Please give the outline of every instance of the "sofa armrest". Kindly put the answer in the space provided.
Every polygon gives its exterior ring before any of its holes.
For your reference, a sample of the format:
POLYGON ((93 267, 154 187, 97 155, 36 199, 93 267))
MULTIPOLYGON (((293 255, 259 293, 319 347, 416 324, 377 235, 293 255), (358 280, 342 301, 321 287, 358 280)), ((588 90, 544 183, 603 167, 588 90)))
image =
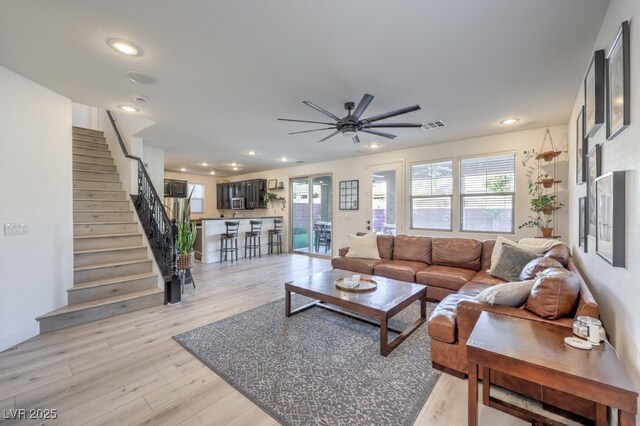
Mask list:
POLYGON ((348 253, 349 249, 349 247, 342 247, 344 248, 339 248, 339 256, 344 257, 348 253))
POLYGON ((457 306, 457 316, 458 338, 467 341, 480 315, 484 311, 520 318, 557 325, 572 328, 573 318, 564 318, 556 320, 547 320, 527 310, 503 305, 492 305, 488 303, 475 301, 475 300, 466 299, 459 302, 457 306))

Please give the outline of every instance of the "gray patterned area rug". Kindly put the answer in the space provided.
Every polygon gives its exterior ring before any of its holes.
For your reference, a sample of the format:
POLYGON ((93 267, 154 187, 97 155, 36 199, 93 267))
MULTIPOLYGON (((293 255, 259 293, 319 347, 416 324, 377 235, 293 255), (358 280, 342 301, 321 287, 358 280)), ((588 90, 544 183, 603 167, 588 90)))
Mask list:
MULTIPOLYGON (((379 327, 317 307, 312 308, 287 319, 285 315, 284 298, 254 309, 175 336, 175 340, 220 376, 282 424, 293 425, 408 425, 414 422, 440 374, 431 367, 430 347, 426 324, 422 326, 385 358, 379 354, 379 327)), ((419 305, 417 301, 391 320, 389 325, 402 329, 419 317, 419 305)), ((292 307, 299 306, 311 300, 293 294, 292 307)), ((428 316, 435 305, 427 302, 428 316)))

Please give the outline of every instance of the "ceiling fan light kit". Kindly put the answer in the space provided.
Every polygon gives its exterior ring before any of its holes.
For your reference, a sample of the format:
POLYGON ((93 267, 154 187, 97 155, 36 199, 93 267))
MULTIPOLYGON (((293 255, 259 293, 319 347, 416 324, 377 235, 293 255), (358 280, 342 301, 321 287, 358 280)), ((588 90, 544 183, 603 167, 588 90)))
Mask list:
MULTIPOLYGON (((303 101, 304 104, 312 108, 333 120, 333 122, 326 122, 279 118, 277 119, 281 121, 286 121, 327 125, 328 127, 288 133, 289 135, 328 130, 333 130, 335 131, 317 142, 323 142, 340 133, 345 137, 351 138, 354 143, 360 143, 358 133, 361 132, 391 139, 397 138, 396 135, 380 131, 374 129, 381 128, 424 128, 424 123, 376 123, 379 121, 411 112, 420 110, 420 105, 415 105, 391 111, 362 119, 361 118, 366 109, 375 97, 369 94, 365 94, 357 106, 352 102, 345 102, 344 107, 348 113, 345 117, 340 118, 328 111, 316 105, 309 101, 303 101)), ((444 123, 440 120, 437 120, 443 124, 437 127, 444 127, 444 123)))

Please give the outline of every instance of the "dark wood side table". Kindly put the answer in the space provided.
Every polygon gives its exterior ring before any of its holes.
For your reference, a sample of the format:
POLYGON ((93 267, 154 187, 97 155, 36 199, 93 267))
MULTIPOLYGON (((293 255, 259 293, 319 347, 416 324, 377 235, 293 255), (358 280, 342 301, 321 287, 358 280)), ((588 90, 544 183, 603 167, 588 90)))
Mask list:
POLYGON ((564 338, 573 335, 571 329, 555 325, 490 313, 482 312, 467 342, 467 349, 469 365, 469 381, 468 426, 477 426, 478 396, 478 369, 482 367, 485 384, 483 388, 483 403, 534 424, 542 423, 559 424, 543 416, 490 396, 489 376, 492 369, 596 402, 596 425, 607 425, 607 406, 619 409, 619 425, 635 425, 638 393, 621 364, 613 348, 607 341, 589 351, 574 348, 564 344, 564 338))

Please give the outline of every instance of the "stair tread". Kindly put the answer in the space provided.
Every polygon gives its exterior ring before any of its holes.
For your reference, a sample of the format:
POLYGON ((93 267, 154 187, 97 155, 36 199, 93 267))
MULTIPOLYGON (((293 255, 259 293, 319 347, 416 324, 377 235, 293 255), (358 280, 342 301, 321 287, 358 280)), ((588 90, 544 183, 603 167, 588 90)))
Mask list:
POLYGON ((89 265, 74 267, 74 272, 81 271, 111 267, 121 266, 126 265, 132 265, 140 263, 146 263, 152 261, 149 259, 146 258, 142 259, 133 260, 103 263, 98 263, 89 265))
POLYGON ((66 290, 69 292, 76 290, 84 289, 101 286, 114 284, 122 282, 130 281, 158 276, 158 274, 154 272, 149 272, 147 273, 123 276, 85 282, 81 283, 77 283, 71 288, 66 290))
MULTIPOLYGON (((98 182, 105 183, 105 181, 101 180, 84 178, 73 178, 73 181, 83 181, 98 182)), ((108 183, 123 183, 121 182, 117 182, 113 181, 115 182, 106 182, 108 183)))
POLYGON ((109 252, 123 250, 137 249, 141 249, 141 248, 145 249, 147 248, 143 245, 140 245, 136 246, 123 246, 112 248, 91 249, 87 250, 82 250, 74 251, 74 255, 79 254, 89 254, 96 253, 109 252))
POLYGON ((73 188, 74 191, 87 191, 106 192, 112 192, 123 193, 126 191, 122 190, 115 190, 99 188, 93 189, 95 188, 73 188))
POLYGON ((136 224, 136 222, 135 221, 117 222, 111 222, 100 221, 96 222, 74 222, 74 225, 113 225, 132 224, 136 224))
POLYGON ((75 169, 74 167, 73 171, 80 172, 98 173, 107 174, 113 174, 117 175, 119 173, 115 172, 111 172, 98 170, 89 170, 75 169))
POLYGON ((105 210, 99 209, 101 210, 95 209, 88 209, 90 210, 84 209, 74 209, 73 212, 76 213, 132 213, 132 210, 128 211, 122 210, 105 210))
MULTIPOLYGON (((119 200, 107 199, 83 198, 74 198, 74 201, 91 201, 110 202, 120 202, 118 203, 129 202, 126 200, 119 200)), ((125 191, 120 191, 123 192, 125 191)))
POLYGON ((135 236, 142 235, 141 233, 137 232, 135 233, 130 233, 108 234, 103 234, 89 235, 75 236, 72 238, 76 239, 80 239, 101 238, 111 237, 130 236, 135 236))
POLYGON ((107 164, 93 162, 87 161, 76 160, 72 160, 72 161, 75 165, 76 163, 85 164, 97 165, 104 166, 114 166, 115 168, 115 165, 111 165, 107 164))
POLYGON ((163 293, 165 290, 158 288, 152 288, 154 289, 149 289, 110 297, 98 299, 92 301, 68 305, 43 315, 35 319, 40 320, 74 312, 76 312, 91 308, 108 305, 113 303, 117 303, 142 297, 163 293))

